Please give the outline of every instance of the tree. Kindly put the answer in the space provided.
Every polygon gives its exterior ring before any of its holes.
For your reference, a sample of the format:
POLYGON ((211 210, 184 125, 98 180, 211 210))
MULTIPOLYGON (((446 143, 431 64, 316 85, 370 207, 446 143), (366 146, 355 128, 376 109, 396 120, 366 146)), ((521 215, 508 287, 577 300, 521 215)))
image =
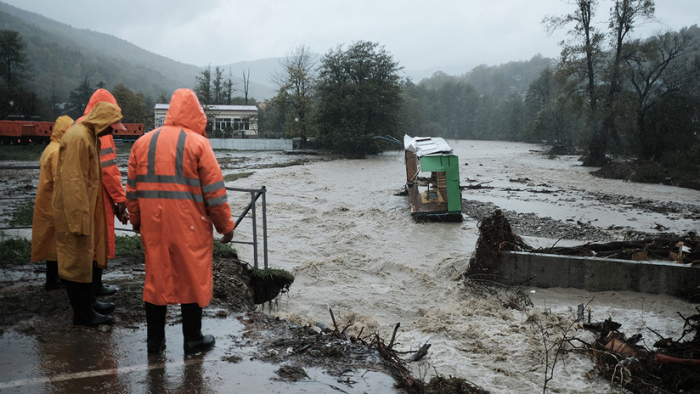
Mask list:
POLYGON ((228 78, 224 78, 224 70, 217 66, 212 72, 211 65, 206 66, 196 78, 196 84, 194 90, 200 102, 205 108, 209 105, 229 105, 233 104, 234 98, 232 97, 235 85, 232 80, 232 75, 230 69, 228 78))
POLYGON ((213 104, 213 98, 211 84, 212 86, 212 80, 211 65, 209 65, 205 68, 204 68, 196 78, 196 83, 194 91, 199 99, 201 105, 205 106, 208 105, 213 104))
POLYGON ((594 129, 594 136, 589 147, 589 158, 583 165, 598 166, 605 164, 606 160, 605 156, 607 147, 607 141, 611 137, 619 143, 619 139, 615 124, 618 113, 615 109, 617 96, 620 90, 621 66, 625 59, 632 55, 638 49, 633 45, 626 44, 628 35, 633 29, 640 18, 647 20, 653 18, 655 8, 653 0, 616 0, 610 12, 609 25, 613 55, 607 67, 607 93, 604 99, 601 127, 594 129))
POLYGON ((232 103, 234 88, 235 85, 232 79, 232 75, 231 68, 229 68, 228 78, 224 81, 224 95, 223 100, 225 105, 231 105, 232 103))
POLYGON ((290 51, 280 63, 282 70, 272 76, 272 81, 277 88, 278 92, 274 100, 279 113, 287 115, 284 125, 288 137, 301 137, 301 146, 309 135, 309 116, 312 110, 314 85, 315 81, 314 69, 316 61, 309 47, 301 45, 290 51))
POLYGON ((148 114, 148 110, 146 106, 146 99, 142 93, 136 94, 125 86, 120 84, 111 91, 121 109, 123 117, 122 121, 126 123, 147 123, 153 118, 148 114))
POLYGON ((604 36, 596 31, 593 24, 593 18, 597 4, 597 0, 576 0, 577 11, 563 17, 548 17, 543 20, 550 31, 573 22, 575 27, 568 32, 575 40, 571 43, 562 43, 562 66, 559 71, 568 76, 572 87, 581 86, 580 82, 585 80, 588 111, 586 115, 587 124, 590 134, 587 156, 584 161, 585 166, 600 166, 605 164, 608 143, 611 138, 619 142, 615 124, 618 113, 616 103, 617 96, 620 92, 621 65, 626 57, 636 49, 628 44, 628 35, 640 20, 652 18, 655 10, 653 0, 615 0, 611 9, 608 23, 610 42, 610 51, 606 54, 602 49, 602 40, 604 36))
POLYGON ((598 103, 599 95, 597 89, 598 84, 596 71, 602 59, 601 43, 603 39, 603 35, 597 32, 593 22, 597 0, 575 0, 576 9, 573 13, 560 17, 547 16, 543 21, 548 31, 551 32, 564 26, 573 23, 573 27, 567 34, 573 38, 572 42, 561 41, 560 45, 562 46, 561 59, 559 71, 568 82, 567 89, 582 94, 582 100, 587 110, 583 115, 586 119, 590 130, 594 130, 590 143, 589 158, 595 156, 597 161, 601 153, 605 156, 606 143, 607 139, 602 138, 598 124, 598 103))
POLYGON ((23 85, 29 77, 29 73, 31 66, 25 52, 26 48, 21 36, 17 31, 7 30, 0 30, 0 75, 3 83, 0 87, 0 118, 4 118, 9 115, 35 115, 40 105, 39 100, 35 94, 31 92, 25 92, 23 85))
POLYGON ((242 77, 243 85, 243 89, 245 104, 243 105, 248 105, 248 99, 250 80, 250 69, 247 69, 247 75, 245 71, 244 70, 242 77))
POLYGON ((30 64, 25 52, 26 47, 21 36, 17 31, 9 30, 0 30, 0 74, 10 92, 16 91, 28 77, 28 73, 30 69, 30 64))
POLYGON ((209 104, 225 104, 224 100, 225 100, 224 96, 225 86, 223 74, 223 70, 219 66, 215 66, 214 75, 211 81, 213 101, 209 104))
POLYGON ((693 122, 694 114, 691 96, 697 87, 697 82, 700 77, 700 62, 698 54, 700 43, 685 28, 676 33, 670 32, 658 34, 642 43, 639 39, 633 44, 640 49, 625 60, 625 68, 622 72, 633 89, 636 100, 636 125, 640 159, 661 159, 666 151, 671 150, 672 143, 669 137, 687 142, 683 144, 676 144, 675 150, 687 149, 692 141, 694 132, 693 122), (681 126, 682 119, 686 119, 686 124, 681 126))
POLYGON ((340 46, 329 51, 324 57, 321 62, 317 87, 319 101, 316 114, 319 142, 322 146, 335 152, 355 157, 361 157, 369 153, 381 152, 380 140, 374 137, 388 135, 397 138, 400 129, 399 116, 402 104, 400 67, 386 51, 376 43, 365 41, 359 41, 345 50, 340 46))
POLYGON ((70 92, 69 96, 69 100, 67 104, 67 114, 74 119, 77 119, 82 116, 93 93, 93 89, 90 84, 88 77, 85 76, 84 80, 77 88, 70 92))

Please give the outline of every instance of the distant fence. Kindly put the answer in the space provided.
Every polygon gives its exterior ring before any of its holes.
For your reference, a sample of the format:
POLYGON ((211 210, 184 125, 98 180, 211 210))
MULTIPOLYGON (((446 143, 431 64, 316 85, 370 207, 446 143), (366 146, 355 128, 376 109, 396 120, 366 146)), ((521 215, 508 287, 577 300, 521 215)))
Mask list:
POLYGON ((231 139, 209 138, 213 149, 242 150, 242 151, 249 150, 258 150, 262 151, 269 150, 293 150, 293 143, 291 139, 231 139))

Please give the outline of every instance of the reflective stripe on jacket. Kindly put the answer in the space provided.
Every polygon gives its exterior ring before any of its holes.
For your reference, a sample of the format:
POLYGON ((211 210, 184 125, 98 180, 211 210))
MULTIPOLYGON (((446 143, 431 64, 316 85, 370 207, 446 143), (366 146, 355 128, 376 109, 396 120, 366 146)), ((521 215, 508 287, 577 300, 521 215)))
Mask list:
POLYGON ((222 174, 208 139, 203 136, 206 118, 194 93, 187 89, 180 89, 173 94, 164 126, 147 133, 136 141, 130 154, 127 184, 127 204, 132 225, 139 226, 146 257, 146 277, 143 296, 144 301, 158 305, 196 303, 202 307, 208 305, 212 298, 213 288, 212 258, 213 248, 213 225, 220 234, 232 231, 235 225, 228 203, 222 174))
POLYGON ((121 179, 121 174, 116 162, 116 149, 112 135, 106 135, 100 137, 101 148, 100 153, 100 157, 102 168, 102 180, 104 199, 108 238, 108 258, 115 258, 115 219, 114 204, 126 202, 126 194, 121 179))

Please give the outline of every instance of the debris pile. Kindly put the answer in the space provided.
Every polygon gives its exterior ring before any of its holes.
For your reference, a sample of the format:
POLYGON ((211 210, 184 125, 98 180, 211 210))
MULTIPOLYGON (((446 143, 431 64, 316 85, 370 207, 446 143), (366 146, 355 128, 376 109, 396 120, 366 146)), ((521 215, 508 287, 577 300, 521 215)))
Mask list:
POLYGON ((689 233, 683 236, 665 234, 658 237, 632 241, 620 241, 605 243, 593 243, 569 247, 554 247, 538 249, 533 251, 540 253, 577 256, 593 256, 603 258, 612 258, 638 261, 653 260, 672 261, 689 265, 700 265, 700 238, 694 233, 689 233))
POLYGON ((648 329, 661 338, 654 343, 655 351, 641 346, 642 334, 633 335, 629 338, 617 331, 622 325, 610 320, 598 324, 584 323, 584 328, 597 332, 597 339, 591 344, 586 346, 588 352, 594 360, 597 369, 608 381, 634 393, 700 393, 700 308, 695 307, 699 313, 686 318, 679 313, 680 317, 685 321, 682 336, 678 339, 664 338, 650 329, 648 329))
POLYGON ((514 234, 508 221, 501 210, 498 209, 490 216, 482 218, 478 225, 480 235, 478 239, 475 254, 470 260, 467 275, 483 274, 498 275, 499 273, 494 267, 494 262, 500 261, 500 255, 501 251, 531 250, 532 248, 524 242, 522 238, 514 234))

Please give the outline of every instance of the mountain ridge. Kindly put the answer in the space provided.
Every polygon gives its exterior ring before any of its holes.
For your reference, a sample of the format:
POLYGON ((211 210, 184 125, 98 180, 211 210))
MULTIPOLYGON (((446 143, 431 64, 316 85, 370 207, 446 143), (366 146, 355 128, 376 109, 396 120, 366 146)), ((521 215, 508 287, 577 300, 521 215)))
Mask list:
MULTIPOLYGON (((66 100, 70 92, 76 88, 86 77, 93 86, 103 81, 108 89, 121 84, 138 93, 142 93, 155 99, 161 96, 169 97, 176 88, 193 88, 202 68, 180 62, 146 50, 117 37, 87 29, 79 29, 58 21, 0 2, 0 29, 19 31, 27 47, 26 52, 33 69, 33 77, 29 82, 29 87, 41 97, 54 97, 58 100, 66 100)), ((271 97, 275 90, 255 76, 254 67, 257 61, 244 62, 251 67, 251 78, 248 97, 260 100, 271 97)), ((233 74, 234 83, 242 86, 241 74, 233 74)))

